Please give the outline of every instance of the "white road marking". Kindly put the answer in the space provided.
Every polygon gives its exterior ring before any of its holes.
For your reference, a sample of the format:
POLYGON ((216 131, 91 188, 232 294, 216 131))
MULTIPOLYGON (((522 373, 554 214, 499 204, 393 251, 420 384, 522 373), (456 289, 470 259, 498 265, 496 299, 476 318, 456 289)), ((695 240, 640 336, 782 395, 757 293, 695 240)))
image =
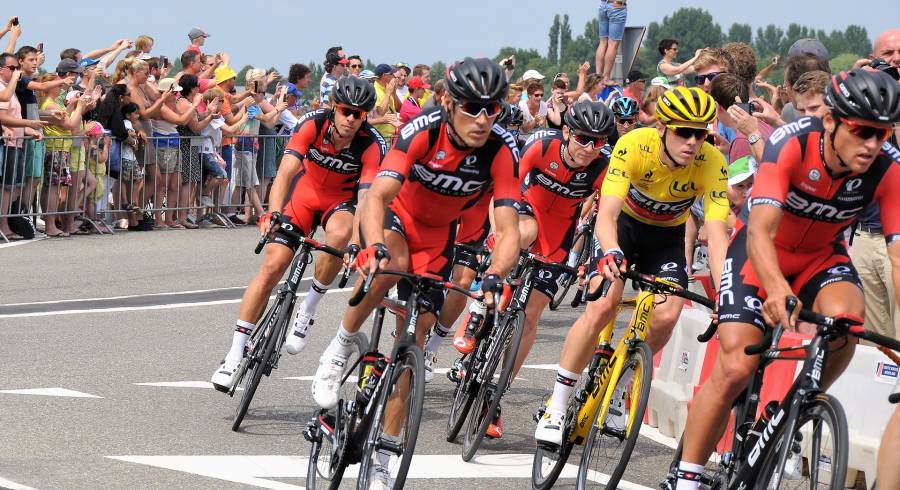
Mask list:
POLYGON ((38 305, 55 304, 73 302, 85 302, 111 300, 135 298, 138 297, 149 297, 171 295, 182 295, 241 289, 245 289, 245 286, 238 286, 236 287, 231 287, 195 290, 140 294, 105 297, 93 298, 83 298, 47 301, 19 303, 4 304, 0 306, 23 306, 38 305))
POLYGON ((135 383, 133 385, 144 386, 163 387, 186 388, 214 389, 212 383, 207 381, 176 381, 174 382, 157 382, 135 383))
POLYGON ((523 365, 522 368, 542 370, 551 370, 555 371, 558 370, 559 366, 558 364, 537 364, 535 365, 523 365))
MULTIPOLYGON (((257 456, 109 456, 109 458, 121 461, 152 466, 276 490, 301 489, 301 486, 270 480, 266 478, 306 478, 308 458, 296 456, 257 456)), ((501 479, 505 478, 530 479, 533 454, 504 454, 478 455, 470 463, 464 463, 459 454, 449 455, 414 455, 408 475, 408 479, 501 479)), ((559 477, 565 479, 576 478, 578 467, 568 463, 559 477)), ((622 481, 619 488, 639 490, 650 490, 650 488, 628 482, 622 481)), ((358 473, 358 464, 347 468, 345 479, 353 479, 358 473)), ((597 481, 605 482, 608 477, 602 474, 593 474, 597 481)))
POLYGON ((34 488, 19 484, 10 480, 0 477, 0 488, 4 489, 13 490, 35 490, 34 488))
MULTIPOLYGON (((35 237, 34 239, 28 240, 13 241, 6 243, 0 244, 0 249, 7 248, 24 245, 37 242, 48 238, 45 236, 40 237, 35 237)), ((0 486, 4 485, 2 479, 0 479, 0 486)), ((20 487, 23 488, 28 488, 26 487, 20 487)))
MULTIPOLYGON (((314 374, 313 376, 307 376, 285 377, 281 379, 287 380, 308 381, 313 381, 315 378, 314 374)), ((357 383, 358 377, 352 375, 348 377, 347 382, 357 383)))
POLYGON ((103 398, 99 396, 81 392, 58 387, 53 387, 51 388, 19 389, 5 390, 0 390, 0 394, 30 395, 45 396, 67 397, 86 398, 103 398))
POLYGON ((675 439, 664 435, 659 432, 658 428, 650 426, 646 424, 642 424, 639 434, 641 436, 672 449, 677 449, 678 441, 675 439))
MULTIPOLYGON (((0 319, 7 318, 37 317, 82 314, 113 313, 139 311, 158 310, 229 304, 240 303, 241 299, 233 299, 231 300, 219 300, 202 302, 174 303, 170 304, 129 307, 98 308, 92 309, 78 309, 55 311, 12 314, 0 315, 0 319)), ((354 289, 351 287, 338 289, 328 290, 327 293, 348 292, 354 289)), ((307 296, 307 292, 297 294, 297 298, 307 296)), ((270 299, 274 297, 270 295, 270 299)))

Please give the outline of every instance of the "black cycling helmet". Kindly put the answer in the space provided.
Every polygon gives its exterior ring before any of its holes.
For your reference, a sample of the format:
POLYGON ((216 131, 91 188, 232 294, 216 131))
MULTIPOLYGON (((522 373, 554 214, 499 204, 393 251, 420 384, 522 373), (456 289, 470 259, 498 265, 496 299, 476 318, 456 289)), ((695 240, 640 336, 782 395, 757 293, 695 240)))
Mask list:
POLYGON ((341 104, 361 109, 367 112, 371 111, 374 107, 376 102, 376 95, 375 90, 371 83, 359 77, 344 76, 336 80, 332 93, 333 101, 337 104, 341 104))
POLYGON ((610 107, 614 115, 619 118, 630 119, 636 117, 640 110, 638 102, 630 97, 624 96, 613 101, 610 107))
POLYGON ((507 103, 502 103, 500 112, 495 121, 495 123, 505 127, 510 116, 510 111, 511 105, 507 103))
POLYGON ((591 134, 598 136, 605 136, 613 131, 615 122, 615 118, 611 110, 604 104, 600 102, 588 101, 579 101, 572 105, 565 113, 563 121, 570 131, 574 131, 591 134))
POLYGON ((885 72, 879 71, 855 70, 848 72, 841 72, 833 77, 831 83, 827 86, 825 95, 826 103, 837 117, 874 123, 891 125, 900 122, 900 84, 885 72))
POLYGON ((467 56, 464 60, 456 62, 448 68, 446 78, 446 91, 455 102, 503 102, 508 94, 508 82, 501 66, 487 58, 474 59, 467 56))
POLYGON ((509 118, 506 124, 507 127, 514 126, 521 126, 524 122, 524 115, 521 109, 518 105, 512 104, 509 107, 509 118))

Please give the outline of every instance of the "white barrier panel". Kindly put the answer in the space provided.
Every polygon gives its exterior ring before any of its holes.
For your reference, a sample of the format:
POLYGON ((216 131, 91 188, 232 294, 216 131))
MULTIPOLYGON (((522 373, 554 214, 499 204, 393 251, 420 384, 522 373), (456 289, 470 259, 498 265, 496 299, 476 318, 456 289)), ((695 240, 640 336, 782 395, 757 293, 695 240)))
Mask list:
MULTIPOLYGON (((877 454, 881 436, 895 407, 887 401, 898 378, 898 366, 894 365, 886 356, 874 347, 868 346, 857 346, 853 359, 846 370, 827 392, 839 400, 846 414, 849 432, 849 449, 848 468, 865 472, 867 482, 870 486, 875 479, 877 454)), ((853 476, 848 471, 848 480, 853 476)))
POLYGON ((682 312, 671 338, 663 351, 659 367, 655 370, 650 392, 648 407, 648 422, 650 426, 658 427, 660 433, 669 437, 679 438, 683 432, 687 414, 688 403, 693 395, 693 390, 699 381, 706 345, 697 341, 697 336, 706 330, 709 325, 710 319, 708 311, 701 308, 686 308, 682 312))

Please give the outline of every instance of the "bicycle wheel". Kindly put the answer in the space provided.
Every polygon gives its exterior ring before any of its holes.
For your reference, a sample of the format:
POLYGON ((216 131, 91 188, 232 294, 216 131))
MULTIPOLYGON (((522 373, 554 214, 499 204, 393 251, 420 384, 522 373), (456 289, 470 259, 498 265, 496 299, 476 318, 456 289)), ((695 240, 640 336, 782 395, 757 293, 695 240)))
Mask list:
POLYGON ((286 323, 289 319, 290 308, 284 308, 283 302, 275 302, 272 314, 276 316, 276 320, 270 327, 264 326, 265 331, 261 334, 260 341, 256 344, 248 359, 247 376, 242 395, 236 411, 232 427, 232 431, 238 431, 257 389, 262 377, 266 372, 275 350, 275 346, 279 344, 277 337, 286 327, 286 323))
POLYGON ((760 468, 758 486, 764 482, 767 489, 773 488, 776 473, 781 476, 780 485, 776 488, 793 489, 820 489, 843 488, 846 479, 848 450, 848 432, 846 418, 843 408, 837 400, 829 395, 820 393, 801 406, 794 434, 782 434, 775 448, 767 454, 760 468), (779 467, 778 454, 785 441, 791 441, 790 452, 784 467, 779 467))
POLYGON ((568 416, 565 421, 566 427, 563 434, 562 444, 559 446, 552 446, 538 443, 536 447, 532 468, 532 484, 534 489, 539 490, 546 490, 552 487, 558 478, 562 470, 565 466, 574 444, 569 438, 569 427, 571 420, 568 416))
POLYGON ((478 390, 478 384, 474 379, 475 375, 472 368, 474 356, 470 355, 464 355, 459 362, 461 380, 457 383, 454 393, 453 401, 451 405, 447 423, 446 441, 450 442, 454 442, 467 419, 467 415, 472 405, 478 390))
POLYGON ((652 352, 645 343, 639 342, 632 347, 628 354, 621 373, 614 386, 613 397, 604 420, 599 420, 602 410, 598 409, 586 442, 579 467, 577 482, 577 489, 591 488, 595 483, 598 489, 606 474, 609 478, 604 488, 616 488, 624 473, 635 446, 648 401, 652 374, 652 352), (618 408, 616 400, 620 393, 624 399, 618 408))
MULTIPOLYGON (((336 418, 333 413, 322 410, 316 417, 313 427, 308 428, 309 434, 303 434, 311 443, 307 474, 306 488, 314 489, 319 480, 333 487, 339 484, 347 464, 343 457, 343 451, 349 434, 346 417, 336 418)), ((336 410, 338 414, 344 413, 342 401, 336 410)))
MULTIPOLYGON (((563 271, 563 279, 558 288, 556 293, 549 303, 550 309, 554 311, 558 308, 567 295, 572 286, 577 282, 579 278, 563 271)), ((572 243, 578 243, 579 238, 581 241, 581 246, 578 255, 578 260, 575 266, 576 268, 584 262, 588 243, 590 238, 586 233, 582 232, 579 236, 574 239, 572 243)))
POLYGON ((379 453, 380 449, 391 453, 391 470, 397 467, 394 489, 403 488, 416 444, 424 401, 424 363, 422 351, 414 344, 398 354, 391 366, 390 378, 380 380, 378 404, 370 414, 373 418, 363 452, 357 485, 357 489, 369 489, 369 470, 379 457, 384 457, 379 453), (405 418, 399 434, 389 435, 385 433, 388 404, 396 394, 398 402, 404 394, 407 395, 405 418))
POLYGON ((509 386, 511 382, 512 371, 523 333, 525 312, 520 310, 511 315, 505 315, 495 336, 492 336, 493 344, 488 350, 488 358, 482 367, 478 376, 483 380, 479 388, 473 404, 474 409, 470 409, 467 419, 462 451, 462 459, 467 462, 471 460, 484 439, 488 427, 498 411, 501 397, 509 386), (492 381, 501 359, 502 355, 503 366, 496 384, 492 381))

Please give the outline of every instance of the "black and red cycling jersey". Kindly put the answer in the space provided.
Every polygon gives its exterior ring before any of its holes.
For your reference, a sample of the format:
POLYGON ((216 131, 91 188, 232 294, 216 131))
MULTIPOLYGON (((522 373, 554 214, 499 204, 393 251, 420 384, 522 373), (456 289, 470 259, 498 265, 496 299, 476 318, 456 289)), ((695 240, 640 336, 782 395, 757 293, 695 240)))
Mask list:
POLYGON ((386 151, 385 142, 378 132, 367 123, 363 123, 348 147, 337 153, 332 141, 333 133, 332 110, 322 109, 305 114, 298 123, 286 147, 284 154, 297 157, 301 163, 301 169, 292 179, 289 193, 283 206, 283 213, 306 235, 320 223, 324 224, 333 213, 339 211, 354 211, 357 191, 370 185, 376 174, 386 151))
POLYGON ((535 132, 525 145, 520 162, 520 170, 523 174, 521 214, 533 216, 538 222, 538 235, 533 251, 555 261, 562 260, 567 254, 584 200, 595 192, 599 192, 610 159, 604 155, 582 168, 573 168, 566 165, 563 153, 566 149, 561 131, 551 129, 535 132))
POLYGON ((378 176, 394 178, 404 183, 400 191, 391 204, 391 208, 400 215, 411 219, 418 225, 429 227, 447 227, 459 218, 463 211, 475 205, 493 187, 494 207, 509 206, 514 207, 520 196, 518 166, 518 150, 511 135, 498 125, 494 126, 486 144, 478 148, 461 148, 452 141, 445 111, 440 107, 422 113, 404 126, 394 145, 386 156, 378 176))
POLYGON ((848 173, 836 176, 825 165, 823 159, 826 141, 822 124, 819 119, 806 117, 777 129, 769 138, 750 198, 751 206, 774 205, 784 211, 774 242, 776 247, 789 252, 804 253, 828 248, 842 239, 844 230, 854 222, 870 202, 879 202, 881 209, 881 219, 887 243, 900 239, 900 150, 886 143, 868 170, 861 174, 848 173))

